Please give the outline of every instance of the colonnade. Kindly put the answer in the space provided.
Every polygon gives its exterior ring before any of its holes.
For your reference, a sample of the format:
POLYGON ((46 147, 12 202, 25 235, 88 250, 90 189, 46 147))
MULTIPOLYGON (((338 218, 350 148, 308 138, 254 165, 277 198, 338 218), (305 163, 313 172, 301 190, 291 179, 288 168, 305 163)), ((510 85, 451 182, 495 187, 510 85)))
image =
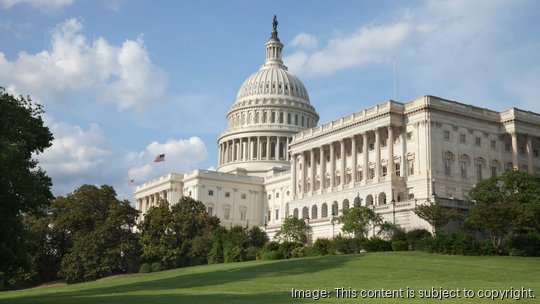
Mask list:
MULTIPOLYGON (((525 140, 526 141, 525 150, 526 151, 522 151, 527 154, 527 170, 529 174, 534 174, 533 150, 532 139, 534 138, 528 134, 524 134, 525 140)), ((519 159, 519 155, 518 150, 519 150, 518 141, 518 136, 519 134, 515 132, 510 132, 511 139, 512 151, 512 164, 515 171, 520 169, 519 159)))
POLYGON ((286 136, 257 136, 255 137, 251 137, 237 138, 224 141, 221 142, 218 147, 218 161, 219 165, 223 165, 234 162, 260 160, 280 160, 289 161, 288 148, 290 138, 286 136))
POLYGON ((160 199, 169 200, 171 196, 172 189, 166 189, 168 190, 164 190, 149 194, 137 199, 137 210, 139 210, 144 214, 150 207, 155 206, 159 203, 160 199))
MULTIPOLYGON (((394 162, 394 127, 388 126, 367 131, 335 141, 304 151, 293 154, 291 160, 292 192, 294 196, 301 197, 305 194, 323 190, 332 191, 336 188, 341 189, 347 185, 357 183, 364 185, 373 181, 377 181, 388 175, 406 176, 407 172, 400 162, 394 162), (381 154, 381 147, 386 147, 385 156, 381 154), (359 154, 363 155, 358 165, 358 158, 359 154), (374 151, 370 160, 370 151, 374 151), (385 160, 381 161, 381 155, 385 160), (349 157, 350 161, 346 162, 349 157)), ((401 132, 402 153, 401 160, 406 160, 406 132, 401 132)), ((413 162, 406 164, 412 166, 413 162)))

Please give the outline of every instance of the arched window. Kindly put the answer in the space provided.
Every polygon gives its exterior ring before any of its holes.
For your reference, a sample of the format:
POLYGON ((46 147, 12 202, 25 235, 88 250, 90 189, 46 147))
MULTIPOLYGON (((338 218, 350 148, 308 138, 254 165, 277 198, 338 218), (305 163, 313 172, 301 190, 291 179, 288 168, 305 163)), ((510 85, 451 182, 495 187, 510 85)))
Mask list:
POLYGON ((361 205, 361 200, 359 196, 358 196, 354 198, 354 206, 356 207, 361 205))
POLYGON ((367 194, 366 201, 366 205, 373 205, 373 197, 370 193, 368 196, 367 194))
POLYGON ((387 203, 386 198, 386 194, 383 192, 382 191, 379 195, 378 202, 379 205, 385 204, 387 203))
POLYGON ((327 203, 323 203, 321 209, 321 218, 325 218, 328 217, 328 208, 327 203))
POLYGON ((349 201, 348 199, 344 199, 342 207, 343 210, 348 209, 349 209, 350 205, 349 201))
POLYGON ((318 209, 317 205, 313 205, 312 207, 311 214, 311 219, 317 219, 318 217, 318 209))
POLYGON ((298 218, 299 216, 299 211, 296 207, 293 211, 293 217, 298 218))
POLYGON ((338 202, 336 201, 335 200, 332 204, 332 216, 337 216, 338 214, 338 202))
POLYGON ((309 212, 308 207, 303 207, 302 212, 302 218, 304 219, 308 219, 309 217, 309 212))

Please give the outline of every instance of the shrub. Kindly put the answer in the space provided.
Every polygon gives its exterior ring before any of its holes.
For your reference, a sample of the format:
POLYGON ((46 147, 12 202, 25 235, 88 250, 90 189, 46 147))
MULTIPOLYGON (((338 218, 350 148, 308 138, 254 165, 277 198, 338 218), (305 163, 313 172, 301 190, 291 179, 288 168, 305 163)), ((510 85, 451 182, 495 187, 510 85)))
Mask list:
POLYGON ((428 252, 433 252, 432 248, 433 246, 433 238, 430 236, 425 236, 421 238, 417 240, 416 239, 415 246, 413 247, 416 251, 417 250, 428 252))
POLYGON ((264 260, 279 260, 284 258, 281 252, 277 250, 275 250, 267 251, 263 249, 261 253, 261 259, 264 260))
POLYGON ((155 262, 151 264, 151 272, 157 272, 163 270, 162 266, 160 262, 155 262))
POLYGON ((457 255, 473 255, 477 254, 477 245, 474 239, 474 236, 469 233, 462 231, 455 231, 450 235, 451 239, 451 244, 450 253, 457 255))
POLYGON ((143 263, 140 267, 139 269, 139 273, 147 273, 151 272, 151 265, 147 263, 143 263))
POLYGON ((305 245, 299 242, 293 242, 285 241, 279 244, 279 250, 281 253, 284 259, 287 259, 292 257, 291 253, 295 248, 302 247, 305 245))
POLYGON ((360 251, 360 244, 359 239, 355 238, 348 238, 340 236, 338 236, 333 239, 333 245, 336 253, 339 254, 347 254, 356 253, 360 251))
POLYGON ((407 239, 407 235, 403 229, 399 228, 395 228, 393 229, 392 230, 392 234, 391 241, 406 241, 407 239))
MULTIPOLYGON (((416 248, 418 247, 418 242, 422 239, 426 237, 431 237, 431 233, 424 229, 416 229, 410 231, 406 233, 406 239, 411 250, 424 250, 420 248, 416 248)), ((426 241, 424 239, 424 244, 422 245, 426 245, 426 241)))
POLYGON ((307 257, 309 254, 309 248, 306 246, 301 246, 303 247, 298 247, 293 249, 291 252, 291 257, 294 258, 298 258, 307 257))
POLYGON ((374 237, 370 239, 366 239, 362 242, 362 246, 365 250, 369 252, 388 251, 392 251, 392 248, 390 242, 377 237, 374 237))
POLYGON ((507 241, 505 245, 505 248, 511 256, 540 256, 540 233, 531 232, 526 234, 519 234, 511 236, 507 241))
POLYGON ((230 243, 228 243, 223 246, 223 251, 224 263, 238 262, 243 261, 243 250, 240 246, 236 246, 230 243))
POLYGON ((245 255, 244 260, 247 261, 253 260, 260 259, 260 253, 262 250, 262 248, 258 248, 253 246, 249 247, 245 250, 245 255))
POLYGON ((496 255, 497 253, 497 251, 490 240, 485 240, 479 244, 478 253, 478 254, 483 255, 496 255))
POLYGON ((391 242, 391 246, 393 251, 407 251, 408 249, 408 245, 407 241, 403 240, 397 240, 391 242))
POLYGON ((314 243, 312 247, 312 254, 315 255, 331 255, 335 254, 334 244, 331 240, 323 238, 318 238, 314 243))

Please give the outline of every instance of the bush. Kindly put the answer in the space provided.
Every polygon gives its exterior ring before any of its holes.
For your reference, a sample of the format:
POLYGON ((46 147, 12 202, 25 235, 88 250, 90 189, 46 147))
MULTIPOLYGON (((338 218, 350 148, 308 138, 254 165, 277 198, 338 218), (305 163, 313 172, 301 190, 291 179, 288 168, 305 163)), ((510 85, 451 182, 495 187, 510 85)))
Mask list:
POLYGON ((139 273, 147 273, 151 272, 151 265, 147 263, 143 263, 140 267, 139 269, 139 273))
POLYGON ((505 245, 505 248, 511 256, 540 256, 540 233, 531 232, 526 234, 519 234, 511 236, 507 241, 505 245))
POLYGON ((243 261, 243 250, 240 246, 236 246, 230 243, 226 243, 223 247, 223 251, 224 263, 238 262, 243 261))
POLYGON ((407 239, 407 235, 403 229, 399 228, 395 228, 393 229, 392 230, 392 234, 391 241, 406 241, 407 239))
MULTIPOLYGON (((422 250, 424 249, 418 248, 418 242, 422 239, 426 237, 430 237, 431 239, 431 233, 424 229, 416 229, 410 231, 406 233, 406 239, 411 250, 422 250)), ((424 244, 422 245, 426 245, 426 240, 423 240, 424 244)))
POLYGON ((433 246, 433 238, 430 236, 425 236, 421 238, 417 240, 416 239, 415 246, 413 247, 416 251, 417 250, 428 252, 433 252, 432 248, 433 246))
POLYGON ((393 251, 407 251, 408 249, 408 245, 407 241, 403 240, 397 240, 391 242, 391 246, 393 251))
POLYGON ((323 238, 318 238, 314 243, 312 247, 312 254, 315 255, 323 255, 321 256, 327 255, 331 255, 335 254, 334 244, 331 240, 323 238))
POLYGON ((306 246, 301 246, 303 247, 298 247, 292 250, 291 253, 291 257, 294 258, 299 258, 306 257, 309 255, 310 251, 308 247, 306 246))
POLYGON ((151 264, 151 272, 157 272, 163 270, 162 266, 160 262, 155 262, 151 264))
POLYGON ((370 239, 366 239, 362 242, 362 246, 365 250, 369 252, 388 251, 392 251, 392 248, 390 242, 377 237, 374 237, 370 239))
POLYGON ((293 242, 285 241, 279 244, 279 250, 281 253, 284 259, 287 259, 292 257, 291 252, 296 248, 302 247, 305 245, 299 242, 293 242))
POLYGON ((282 252, 275 250, 267 251, 263 249, 261 253, 261 259, 264 260, 279 260, 284 258, 282 252))
POLYGON ((490 240, 485 240, 479 244, 478 253, 478 254, 486 256, 487 255, 497 255, 497 251, 490 240))
POLYGON ((347 254, 356 253, 360 252, 361 246, 361 239, 357 238, 348 238, 340 236, 338 236, 333 239, 335 253, 340 254, 347 254))
POLYGON ((253 260, 260 259, 260 254, 262 250, 263 249, 259 248, 251 246, 252 247, 248 247, 245 251, 245 259, 243 260, 248 261, 253 260))
POLYGON ((452 243, 451 245, 450 252, 451 254, 460 255, 476 255, 478 251, 477 248, 478 247, 474 239, 474 236, 469 233, 461 231, 455 231, 450 235, 452 243))

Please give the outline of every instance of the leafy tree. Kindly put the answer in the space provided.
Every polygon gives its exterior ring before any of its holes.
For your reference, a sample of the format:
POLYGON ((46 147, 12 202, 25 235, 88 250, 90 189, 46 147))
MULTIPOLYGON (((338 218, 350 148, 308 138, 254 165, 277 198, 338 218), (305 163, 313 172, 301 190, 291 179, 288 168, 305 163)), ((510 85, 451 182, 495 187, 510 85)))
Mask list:
POLYGON ((207 214, 204 204, 189 197, 182 197, 177 204, 170 207, 166 201, 161 201, 158 206, 153 207, 146 213, 144 221, 140 225, 141 235, 142 257, 146 262, 159 262, 166 268, 171 268, 196 264, 199 259, 189 253, 193 253, 192 248, 193 240, 202 235, 216 228, 219 224, 219 218, 207 214))
POLYGON ((302 219, 297 218, 292 216, 288 216, 284 221, 280 229, 276 233, 274 237, 276 240, 283 241, 294 242, 307 243, 308 236, 311 232, 311 227, 302 219))
POLYGON ((133 208, 127 200, 119 201, 116 197, 116 193, 111 186, 104 185, 99 188, 92 185, 83 185, 65 197, 58 197, 51 205, 52 215, 53 235, 58 238, 59 250, 62 255, 62 260, 59 275, 71 283, 91 280, 114 274, 137 270, 138 266, 131 263, 138 257, 138 238, 132 231, 139 212, 133 208))
POLYGON ((13 276, 21 267, 28 268, 27 260, 26 239, 22 218, 24 214, 32 213, 48 205, 53 196, 50 191, 51 180, 42 169, 37 166, 38 162, 31 157, 42 152, 51 145, 53 138, 52 134, 44 124, 41 116, 44 112, 41 105, 33 103, 29 97, 14 97, 0 88, 0 201, 3 205, 0 209, 0 280, 13 276))
POLYGON ((475 206, 471 209, 466 219, 466 224, 471 227, 487 233, 494 248, 501 254, 503 241, 511 232, 520 233, 540 231, 540 178, 521 171, 510 171, 498 177, 482 180, 470 191, 470 197, 475 202, 475 206))
POLYGON ((414 210, 415 214, 419 217, 427 221, 434 229, 435 235, 439 234, 442 230, 451 220, 455 220, 459 219, 459 212, 455 209, 447 208, 437 203, 433 203, 428 205, 423 205, 417 206, 414 210))
POLYGON ((388 222, 383 221, 383 218, 372 209, 365 206, 361 206, 360 204, 356 204, 351 208, 343 210, 341 215, 334 218, 333 221, 343 224, 342 228, 343 232, 352 233, 354 237, 362 238, 367 236, 369 231, 371 230, 375 231, 378 226, 377 235, 384 231, 390 230, 394 228, 394 225, 388 222))

